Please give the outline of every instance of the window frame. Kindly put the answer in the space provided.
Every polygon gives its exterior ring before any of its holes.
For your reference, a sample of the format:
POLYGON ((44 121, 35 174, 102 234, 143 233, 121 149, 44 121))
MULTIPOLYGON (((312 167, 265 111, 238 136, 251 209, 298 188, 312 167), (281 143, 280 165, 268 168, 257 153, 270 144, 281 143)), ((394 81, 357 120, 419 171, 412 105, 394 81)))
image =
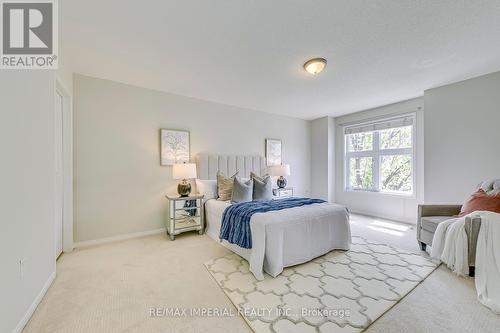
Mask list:
POLYGON ((417 120, 416 113, 402 114, 396 116, 352 123, 344 125, 342 129, 344 168, 344 192, 365 193, 371 193, 381 195, 411 198, 415 198, 417 193, 416 184, 416 148, 417 144, 416 135, 417 128, 416 123, 417 120), (412 117, 412 125, 407 125, 412 127, 412 137, 411 135, 412 145, 410 148, 402 148, 380 149, 380 130, 372 131, 373 135, 373 150, 349 152, 345 132, 347 128, 356 127, 373 123, 388 121, 405 117, 412 117), (381 157, 390 155, 411 155, 411 168, 412 188, 412 192, 390 191, 384 191, 380 189, 381 182, 380 171, 381 157), (373 186, 371 189, 355 188, 350 188, 350 157, 371 157, 373 160, 373 170, 372 174, 373 180, 373 186))

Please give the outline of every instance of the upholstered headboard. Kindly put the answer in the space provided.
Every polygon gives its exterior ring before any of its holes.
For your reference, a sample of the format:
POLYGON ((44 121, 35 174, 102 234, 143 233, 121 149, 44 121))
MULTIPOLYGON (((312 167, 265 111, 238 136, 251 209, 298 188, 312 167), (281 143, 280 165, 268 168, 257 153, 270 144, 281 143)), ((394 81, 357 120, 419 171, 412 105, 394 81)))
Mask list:
POLYGON ((197 174, 197 178, 207 180, 212 179, 216 179, 216 175, 218 171, 222 172, 225 176, 231 176, 238 171, 240 177, 250 178, 250 172, 253 172, 258 175, 263 175, 266 169, 264 157, 256 155, 222 155, 201 153, 196 156, 197 174))

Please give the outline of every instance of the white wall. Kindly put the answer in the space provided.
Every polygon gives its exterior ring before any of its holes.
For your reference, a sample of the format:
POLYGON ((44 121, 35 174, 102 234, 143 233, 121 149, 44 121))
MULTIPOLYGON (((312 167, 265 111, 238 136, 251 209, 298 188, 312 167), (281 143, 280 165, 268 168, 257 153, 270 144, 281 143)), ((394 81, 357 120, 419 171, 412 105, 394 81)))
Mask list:
POLYGON ((311 121, 311 191, 312 197, 321 198, 330 202, 334 202, 334 187, 335 183, 334 174, 335 133, 334 119, 330 117, 324 117, 311 121))
POLYGON ((335 170, 336 188, 335 202, 345 205, 352 211, 412 223, 416 223, 417 211, 417 205, 423 202, 424 190, 424 129, 423 110, 417 111, 416 136, 416 160, 417 166, 415 171, 416 181, 416 192, 414 197, 410 197, 368 192, 350 192, 344 190, 344 151, 343 126, 349 123, 367 120, 388 115, 402 114, 416 111, 423 106, 423 98, 419 98, 410 100, 335 118, 336 129, 335 170))
MULTIPOLYGON (((73 68, 69 51, 70 47, 66 44, 62 42, 63 38, 63 34, 67 31, 64 23, 65 21, 62 16, 65 9, 65 7, 68 2, 64 1, 58 1, 58 12, 59 16, 58 20, 59 28, 59 44, 58 69, 56 70, 56 74, 60 85, 62 85, 64 89, 68 94, 72 95, 73 87, 72 88, 73 80, 73 68)), ((66 40, 70 40, 74 42, 72 39, 67 38, 66 40)))
POLYGON ((1 153, 0 192, 0 261, 2 265, 0 277, 0 332, 11 332, 20 330, 39 300, 40 293, 49 285, 55 273, 55 249, 54 210, 55 206, 54 173, 54 73, 50 71, 39 71, 3 70, 0 74, 0 149, 1 153), (24 276, 21 280, 19 260, 25 260, 24 276))
POLYGON ((177 182, 171 179, 171 167, 160 167, 159 162, 159 128, 189 129, 191 135, 191 159, 199 152, 238 154, 264 154, 265 138, 281 138, 283 145, 283 162, 291 164, 291 176, 287 178, 297 195, 310 195, 310 146, 310 121, 275 115, 194 99, 79 75, 75 75, 73 84, 74 90, 74 112, 75 238, 76 242, 98 239, 118 235, 155 229, 163 226, 166 206, 165 192, 174 192, 177 182))
POLYGON ((425 202, 430 203, 462 203, 470 194, 478 183, 483 180, 500 178, 500 72, 425 91, 425 202))
MULTIPOLYGON (((60 84, 69 95, 72 96, 73 90, 73 82, 72 75, 73 75, 71 66, 68 59, 62 56, 61 55, 59 62, 59 66, 56 72, 57 77, 60 84)), ((64 49, 60 49, 60 54, 66 54, 64 53, 64 49)))

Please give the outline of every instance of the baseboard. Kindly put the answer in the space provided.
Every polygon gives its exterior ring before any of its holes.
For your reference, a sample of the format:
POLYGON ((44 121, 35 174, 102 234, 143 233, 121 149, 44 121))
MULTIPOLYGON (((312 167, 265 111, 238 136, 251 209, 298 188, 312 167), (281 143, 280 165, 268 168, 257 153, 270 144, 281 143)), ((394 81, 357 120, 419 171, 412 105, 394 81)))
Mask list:
POLYGON ((410 219, 394 218, 393 216, 389 216, 384 214, 375 214, 371 212, 361 211, 363 210, 353 209, 349 208, 349 211, 355 214, 365 215, 368 216, 390 220, 407 224, 416 225, 416 221, 414 221, 410 219))
POLYGON ((109 243, 119 241, 136 238, 153 235, 159 234, 165 232, 165 228, 156 229, 145 231, 133 233, 125 234, 109 237, 93 240, 83 241, 74 243, 74 248, 80 248, 92 246, 109 243))
POLYGON ((45 283, 42 289, 32 303, 23 317, 14 330, 13 333, 18 333, 22 332, 22 331, 30 319, 35 311, 37 307, 43 298, 56 277, 56 272, 54 271, 49 277, 47 281, 45 283))

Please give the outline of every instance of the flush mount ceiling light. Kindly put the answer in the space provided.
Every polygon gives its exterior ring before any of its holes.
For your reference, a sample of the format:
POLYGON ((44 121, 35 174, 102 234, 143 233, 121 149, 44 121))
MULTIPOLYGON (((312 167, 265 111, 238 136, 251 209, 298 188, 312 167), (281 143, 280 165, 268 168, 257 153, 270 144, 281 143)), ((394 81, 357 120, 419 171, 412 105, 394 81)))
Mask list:
POLYGON ((309 73, 313 75, 319 74, 326 66, 327 62, 327 60, 323 58, 313 58, 315 59, 308 60, 304 65, 304 69, 309 73))

